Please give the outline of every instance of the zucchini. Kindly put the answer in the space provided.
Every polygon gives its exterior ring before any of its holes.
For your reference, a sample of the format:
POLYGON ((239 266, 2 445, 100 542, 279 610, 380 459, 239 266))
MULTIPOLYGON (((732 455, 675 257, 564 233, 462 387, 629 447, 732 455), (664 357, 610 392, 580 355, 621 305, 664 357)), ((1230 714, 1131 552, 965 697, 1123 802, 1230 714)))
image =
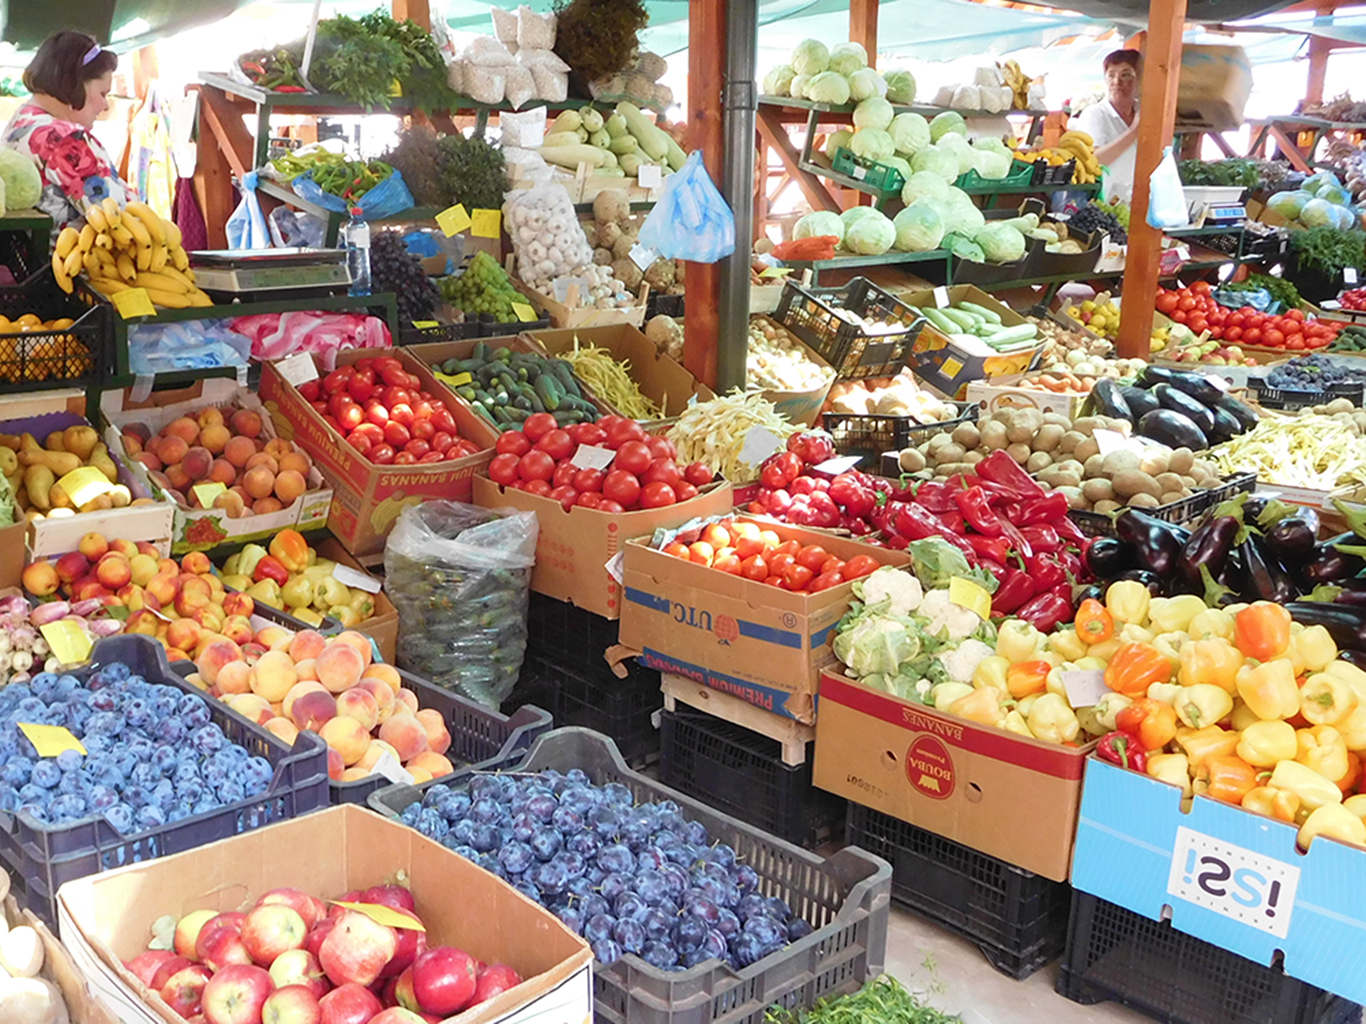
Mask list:
POLYGON ((569 132, 555 132, 546 135, 542 141, 541 145, 554 147, 579 145, 581 140, 576 132, 571 131, 569 132))
POLYGON ((629 132, 637 139, 640 149, 654 160, 662 159, 669 155, 669 136, 660 129, 633 104, 623 101, 616 105, 616 113, 621 115, 625 121, 629 132))
POLYGON ((1033 340, 1037 339, 1037 329, 1035 325, 1028 323, 1010 327, 1006 327, 991 334, 984 339, 989 344, 995 347, 1033 340))
MULTIPOLYGON (((630 154, 636 154, 639 149, 639 143, 633 136, 626 134, 612 139, 608 146, 609 150, 620 157, 630 154)), ((614 114, 613 118, 619 116, 614 114)))
POLYGON ((957 322, 946 316, 944 310, 930 307, 925 307, 923 311, 926 318, 940 331, 947 334, 959 333, 960 326, 957 322))
POLYGON ((585 163, 594 168, 603 167, 609 155, 608 151, 584 144, 569 146, 541 146, 536 150, 546 161, 574 171, 580 164, 585 163))
POLYGON ((959 302, 958 308, 962 310, 976 315, 990 322, 998 325, 1002 323, 1000 315, 991 309, 969 301, 965 300, 959 302))

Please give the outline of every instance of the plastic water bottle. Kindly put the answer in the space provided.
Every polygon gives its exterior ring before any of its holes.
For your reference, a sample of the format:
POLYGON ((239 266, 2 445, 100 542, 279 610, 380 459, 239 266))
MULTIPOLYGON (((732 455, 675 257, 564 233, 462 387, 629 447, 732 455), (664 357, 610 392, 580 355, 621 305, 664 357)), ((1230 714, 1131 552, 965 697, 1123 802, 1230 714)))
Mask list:
POLYGON ((371 294, 370 253, 370 229, 368 223, 362 218, 362 209, 353 206, 350 210, 350 219, 342 229, 344 246, 347 252, 347 261, 351 279, 349 296, 365 296, 371 294))

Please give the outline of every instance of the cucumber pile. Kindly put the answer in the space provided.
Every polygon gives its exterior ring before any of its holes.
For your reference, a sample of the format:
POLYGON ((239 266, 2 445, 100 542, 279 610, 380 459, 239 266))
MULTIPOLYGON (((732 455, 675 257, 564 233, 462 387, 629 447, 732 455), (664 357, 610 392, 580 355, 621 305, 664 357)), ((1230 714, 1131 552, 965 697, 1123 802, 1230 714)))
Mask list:
POLYGON ((998 312, 964 299, 954 305, 938 308, 928 306, 916 311, 926 318, 934 327, 952 339, 967 338, 983 342, 997 353, 1006 354, 1034 348, 1039 344, 1036 325, 1029 323, 1012 326, 1005 326, 998 312))
POLYGON ((486 343, 479 341, 468 359, 450 358, 432 368, 447 379, 458 396, 469 403, 475 411, 501 429, 517 429, 534 411, 553 414, 560 427, 582 422, 596 422, 600 415, 598 408, 585 397, 567 362, 529 352, 515 352, 504 346, 491 351, 486 343))

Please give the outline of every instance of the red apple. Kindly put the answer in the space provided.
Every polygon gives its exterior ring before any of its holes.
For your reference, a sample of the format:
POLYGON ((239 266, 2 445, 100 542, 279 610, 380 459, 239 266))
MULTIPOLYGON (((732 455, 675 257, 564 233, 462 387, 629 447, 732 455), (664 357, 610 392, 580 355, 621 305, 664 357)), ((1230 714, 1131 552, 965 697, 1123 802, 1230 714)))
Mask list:
POLYGON ((306 938, 304 948, 316 957, 324 940, 335 925, 336 919, 332 917, 326 917, 321 920, 311 929, 306 938))
POLYGON ((204 990, 213 973, 209 969, 201 965, 193 965, 179 971, 165 982, 159 991, 161 997, 174 1011, 187 1018, 200 1012, 204 990))
POLYGON ((423 953, 413 964, 413 989, 422 1012, 446 1016, 457 1013, 470 1003, 476 987, 476 970, 473 959, 465 952, 451 947, 436 947, 423 953))
POLYGON ((376 922, 361 912, 348 911, 340 917, 320 946, 318 958, 323 970, 334 984, 341 985, 348 983, 368 985, 374 982, 397 951, 397 934, 394 929, 376 922))
POLYGON ((414 989, 413 980, 413 971, 410 967, 402 972, 395 981, 394 992, 394 1001, 400 1006, 414 1012, 421 1011, 414 989))
POLYGON ((372 1018, 369 1024, 425 1024, 426 1018, 414 1012, 401 1007, 392 1007, 383 1011, 378 1015, 372 1018))
POLYGON ((198 910, 190 913, 181 918, 177 924, 174 939, 175 952, 182 956, 191 957, 195 956, 196 948, 196 939, 205 924, 219 915, 215 911, 209 910, 198 910))
POLYGON ((398 943, 396 953, 381 972, 383 978, 396 977, 412 964, 427 948, 425 932, 403 928, 397 929, 398 943))
POLYGON ((478 973, 473 997, 470 1003, 475 1004, 481 1003, 521 983, 521 977, 513 968, 504 964, 496 964, 487 967, 478 973))
POLYGON ((261 1020, 263 1024, 322 1024, 322 1011, 317 995, 304 986, 293 985, 277 989, 268 996, 263 1006, 261 1020))
POLYGON ((269 972, 277 988, 296 986, 306 987, 319 998, 330 988, 315 955, 304 949, 294 949, 280 954, 270 966, 269 972))
POLYGON ((273 984, 267 970, 251 964, 229 964, 214 974, 204 988, 202 1007, 206 1024, 261 1024, 264 1003, 273 990, 273 984))
POLYGON ((366 987, 352 982, 340 986, 321 998, 320 1005, 322 1011, 321 1024, 366 1024, 383 1009, 378 997, 366 987))
POLYGON ((265 893, 257 902, 258 907, 274 904, 283 904, 292 908, 301 916, 307 929, 311 930, 317 922, 326 916, 326 908, 322 901, 298 889, 286 888, 278 888, 265 893))
POLYGON ((348 912, 348 908, 338 905, 340 903, 354 903, 361 902, 362 890, 353 890, 344 894, 335 901, 328 909, 327 916, 334 920, 338 918, 345 913, 348 912))
POLYGON ((159 991, 171 977, 183 969, 194 965, 194 961, 188 958, 179 956, 173 956, 168 960, 164 961, 158 968, 148 984, 149 988, 159 991))
POLYGON ((123 965, 145 985, 152 988, 151 981, 160 965, 177 956, 173 952, 166 950, 147 950, 128 961, 123 965))
POLYGON ((207 927, 201 931, 196 944, 196 949, 202 962, 216 972, 231 964, 244 965, 252 964, 253 960, 239 933, 230 926, 213 928, 207 927))
POLYGON ((195 938, 193 952, 181 954, 205 961, 205 949, 209 938, 215 931, 226 930, 235 935, 240 936, 241 929, 245 919, 245 914, 232 912, 213 915, 202 923, 195 938))
POLYGON ((415 913, 415 900, 409 888, 397 885, 381 885, 372 887, 361 893, 359 902, 386 906, 415 913))
POLYGON ((256 907, 248 913, 243 926, 241 938, 253 960, 260 965, 269 967, 279 955, 287 951, 303 948, 307 932, 307 927, 301 915, 291 907, 281 904, 269 904, 256 907))

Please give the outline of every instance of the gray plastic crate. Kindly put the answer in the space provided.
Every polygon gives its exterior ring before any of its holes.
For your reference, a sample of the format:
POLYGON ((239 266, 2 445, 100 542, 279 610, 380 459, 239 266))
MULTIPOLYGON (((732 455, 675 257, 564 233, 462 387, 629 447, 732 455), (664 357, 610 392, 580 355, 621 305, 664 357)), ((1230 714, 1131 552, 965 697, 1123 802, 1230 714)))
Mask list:
MULTIPOLYGON (((675 801, 688 818, 702 822, 713 840, 729 844, 761 877, 760 892, 783 899, 815 929, 811 934, 737 973, 715 959, 679 972, 660 971, 630 953, 611 965, 594 965, 595 1018, 602 1024, 763 1024, 767 1007, 806 1008, 824 997, 850 993, 884 971, 892 870, 884 860, 856 848, 845 848, 825 859, 760 831, 629 769, 610 739, 589 729, 565 728, 540 736, 516 772, 580 768, 598 785, 616 781, 630 788, 639 802, 675 801)), ((371 808, 395 818, 433 783, 417 787, 393 786, 370 796, 371 808)))

